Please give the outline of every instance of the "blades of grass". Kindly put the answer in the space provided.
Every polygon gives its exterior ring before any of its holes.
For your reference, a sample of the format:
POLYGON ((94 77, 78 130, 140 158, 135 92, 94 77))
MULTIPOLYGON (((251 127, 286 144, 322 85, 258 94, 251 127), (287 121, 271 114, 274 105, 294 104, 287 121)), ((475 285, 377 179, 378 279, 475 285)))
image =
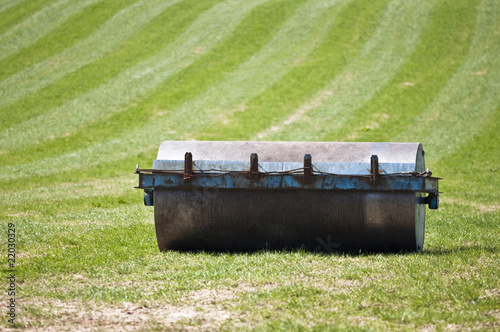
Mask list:
POLYGON ((475 23, 476 9, 479 1, 458 2, 450 0, 438 2, 430 13, 429 22, 422 32, 415 50, 391 81, 385 86, 369 101, 359 109, 354 110, 345 114, 347 126, 338 130, 333 136, 325 136, 326 140, 337 139, 351 141, 390 141, 399 131, 404 129, 416 117, 422 113, 448 82, 463 61, 470 47, 475 23))
MULTIPOLYGON (((387 5, 385 1, 353 1, 329 8, 325 13, 330 19, 325 25, 329 30, 322 41, 318 44, 304 60, 300 62, 296 61, 291 70, 272 86, 262 93, 247 102, 245 108, 237 112, 225 112, 224 117, 221 121, 206 128, 199 138, 214 140, 224 139, 241 140, 248 139, 250 133, 254 133, 261 128, 273 127, 258 134, 251 139, 265 139, 269 132, 279 130, 276 122, 287 116, 326 84, 348 64, 357 54, 371 36, 375 29, 381 14, 387 5)), ((315 104, 322 102, 318 100, 315 104)))
POLYGON ((40 89, 104 55, 127 39, 165 9, 181 0, 173 0, 157 3, 151 6, 150 0, 141 0, 129 6, 126 10, 122 10, 106 22, 89 37, 66 49, 60 53, 41 62, 35 64, 7 78, 0 82, 0 97, 4 106, 15 100, 40 89))
MULTIPOLYGON (((18 72, 30 67, 34 64, 42 61, 47 58, 59 53, 65 49, 70 47, 80 40, 86 38, 107 20, 135 0, 128 0, 117 2, 109 2, 95 1, 81 8, 74 8, 71 15, 66 14, 61 9, 59 20, 59 24, 50 31, 23 48, 19 48, 16 41, 12 41, 18 49, 14 50, 12 54, 4 54, 0 62, 0 81, 18 72)), ((24 32, 27 38, 33 39, 32 33, 24 32)), ((16 108, 15 103, 10 105, 12 108, 16 108)))
POLYGON ((6 1, 2 8, 6 8, 2 12, 2 20, 0 20, 0 34, 2 34, 18 25, 27 20, 33 15, 34 15, 39 11, 46 7, 49 7, 59 0, 34 0, 27 3, 23 1, 6 1))
MULTIPOLYGON (((30 174, 45 172, 44 174, 52 173, 57 168, 51 165, 64 165, 74 168, 78 165, 87 167, 93 164, 90 160, 98 160, 88 156, 88 153, 106 153, 110 159, 121 159, 123 155, 123 142, 129 142, 126 149, 129 154, 133 151, 139 152, 151 143, 151 137, 164 137, 165 127, 165 122, 170 122, 180 128, 191 126, 191 124, 185 122, 185 113, 195 117, 195 111, 207 117, 206 107, 211 108, 205 103, 210 96, 205 94, 199 97, 193 102, 186 103, 181 106, 182 112, 178 110, 168 114, 159 121, 152 121, 137 129, 118 138, 106 141, 81 150, 77 153, 73 152, 52 158, 44 158, 48 163, 42 162, 47 167, 43 169, 39 167, 35 170, 32 162, 17 166, 4 168, 6 177, 12 180, 29 169, 30 174), (144 137, 143 131, 146 126, 151 136, 144 137)), ((288 39, 283 36, 289 34, 295 36, 295 32, 304 28, 298 23, 303 20, 303 13, 299 10, 280 31, 268 45, 259 52, 260 56, 252 58, 245 66, 246 70, 260 66, 263 62, 267 64, 270 55, 280 53, 283 47, 288 47, 288 39)), ((277 72, 278 78, 285 74, 287 70, 286 63, 294 60, 297 55, 310 52, 311 48, 304 49, 300 47, 290 57, 283 59, 276 57, 277 72)), ((260 72, 251 72, 253 79, 244 78, 252 89, 247 93, 254 93, 262 88, 266 80, 270 81, 270 77, 260 77, 260 72)), ((320 22, 316 22, 316 25, 311 25, 307 31, 310 35, 304 34, 294 38, 306 39, 315 35, 318 30, 325 32, 320 22)), ((304 12, 313 17, 322 15, 321 11, 317 11, 316 2, 311 2, 304 6, 304 12)), ((229 81, 223 81, 223 87, 229 89, 234 85, 234 79, 238 79, 238 75, 231 75, 229 81)), ((198 130, 203 130, 203 123, 201 119, 195 123, 198 130)), ((95 114, 97 110, 89 110, 85 117, 95 114)), ((130 87, 138 89, 135 83, 130 82, 130 87)), ((122 91, 120 96, 112 96, 127 98, 122 91)), ((323 35, 317 37, 316 42, 320 41, 323 35)), ((74 122, 74 117, 67 120, 74 122)), ((250 98, 247 94, 242 98, 250 98)), ((238 103, 241 101, 237 100, 232 102, 238 103)), ((102 101, 99 106, 104 107, 102 101)), ((38 166, 41 161, 35 162, 38 166)), ((221 93, 220 89, 215 92, 221 93)), ((226 94, 224 89, 222 95, 226 94)), ((241 98, 237 96, 233 98, 241 98)))
POLYGON ((19 6, 21 4, 27 0, 7 0, 9 1, 4 1, 1 3, 0 4, 0 13, 4 12, 4 11, 8 10, 13 7, 19 6))
POLYGON ((466 144, 490 122, 500 103, 500 97, 498 93, 500 86, 500 35, 500 10, 494 1, 484 0, 478 8, 477 20, 469 52, 453 76, 437 96, 419 116, 398 135, 393 139, 405 141, 420 141, 431 148, 433 152, 429 157, 434 161, 458 151, 466 144))
POLYGON ((474 206, 478 212, 485 213, 498 212, 500 208, 500 178, 498 174, 500 170, 500 144, 498 138, 500 131, 500 105, 499 105, 485 124, 465 142, 461 143, 460 148, 443 156, 430 152, 433 160, 439 159, 433 166, 434 172, 445 179, 442 183, 443 199, 447 201, 465 206, 474 206))
POLYGON ((245 112, 248 101, 264 92, 305 59, 325 37, 338 12, 346 1, 334 1, 328 2, 310 1, 299 8, 295 14, 266 46, 236 70, 230 73, 210 90, 166 115, 164 121, 175 125, 176 130, 183 133, 182 139, 203 138, 208 126, 214 123, 225 122, 233 114, 241 111, 245 112), (186 123, 181 120, 187 112, 193 115, 198 119, 195 125, 186 123))
POLYGON ((74 14, 100 0, 90 0, 73 2, 66 0, 61 0, 53 5, 46 7, 42 10, 36 13, 20 24, 0 35, 0 60, 13 54, 32 44, 53 30, 59 25, 71 18, 74 14))
MULTIPOLYGON (((164 48, 180 36, 201 13, 207 10, 221 0, 211 0, 193 3, 185 1, 174 4, 156 16, 147 24, 118 46, 92 62, 68 74, 36 92, 29 94, 23 98, 9 105, 0 107, 0 118, 9 119, 1 125, 4 130, 10 127, 17 125, 26 120, 50 111, 80 96, 90 90, 95 89, 127 68, 137 64, 164 48), (18 109, 19 111, 12 115, 12 109, 18 109)), ((84 22, 88 23, 92 21, 82 12, 84 22)), ((99 16, 105 14, 106 10, 99 8, 99 16)), ((127 3, 120 0, 119 4, 123 6, 127 3)), ((61 45, 71 44, 67 40, 61 45)), ((18 155, 15 150, 10 155, 18 155)), ((37 50, 36 54, 42 53, 37 50)))
POLYGON ((79 98, 71 101, 56 109, 48 114, 44 114, 10 128, 0 133, 0 142, 5 149, 19 148, 38 142, 53 136, 59 136, 88 121, 93 121, 97 118, 120 111, 122 107, 137 99, 142 97, 158 84, 167 78, 192 64, 197 59, 207 52, 234 29, 242 18, 254 7, 258 5, 259 1, 239 5, 233 1, 228 1, 217 5, 205 13, 173 44, 135 66, 129 67, 104 85, 83 95, 79 98), (21 131, 27 134, 12 141, 12 133, 21 131), (45 123, 43 127, 38 126, 40 122, 45 123), (75 108, 79 112, 74 112, 75 108))
POLYGON ((346 118, 344 114, 349 113, 368 102, 398 71, 400 67, 412 53, 420 35, 422 27, 426 24, 429 17, 429 13, 436 1, 415 2, 399 1, 392 1, 380 20, 380 25, 375 33, 356 58, 352 60, 346 68, 305 103, 284 119, 278 130, 271 132, 267 139, 274 140, 324 140, 327 134, 330 139, 345 123, 346 118))
MULTIPOLYGON (((268 43, 275 33, 302 2, 285 0, 264 3, 251 11, 241 22, 235 30, 210 51, 196 60, 193 64, 162 82, 148 93, 143 100, 112 116, 79 127, 78 130, 65 137, 55 138, 38 145, 17 150, 15 149, 4 155, 5 165, 21 163, 67 152, 92 145, 96 141, 124 134, 165 113, 172 110, 206 90, 223 77, 247 60, 264 45, 268 43)), ((136 52, 127 48, 120 53, 121 57, 111 57, 110 61, 97 62, 96 70, 109 68, 118 63, 126 62, 129 57, 137 58, 136 52)), ((186 5, 178 7, 181 13, 176 13, 176 17, 180 17, 182 12, 196 12, 191 3, 187 11, 186 5)), ((160 23, 161 27, 154 26, 154 30, 168 27, 160 23)), ((139 49, 135 43, 131 43, 130 48, 139 49)), ((146 38, 141 34, 141 41, 146 38)), ((153 31, 147 31, 150 36, 153 31)), ((160 29, 159 34, 164 35, 160 29)))

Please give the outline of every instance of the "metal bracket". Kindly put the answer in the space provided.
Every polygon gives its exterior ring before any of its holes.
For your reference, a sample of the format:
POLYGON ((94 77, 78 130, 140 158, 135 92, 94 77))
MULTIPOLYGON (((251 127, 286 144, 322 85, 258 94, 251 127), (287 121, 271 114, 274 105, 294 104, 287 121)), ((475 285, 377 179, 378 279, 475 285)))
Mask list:
POLYGON ((424 203, 429 205, 429 209, 438 209, 439 203, 439 194, 437 193, 429 193, 429 195, 424 199, 424 203))
POLYGON ((305 183, 309 183, 311 182, 312 174, 312 159, 311 154, 305 154, 304 159, 304 168, 303 172, 304 176, 304 181, 305 183))
POLYGON ((145 206, 153 206, 154 204, 154 189, 144 189, 144 202, 145 206))
POLYGON ((250 157, 250 171, 252 174, 253 175, 258 175, 259 171, 258 161, 258 157, 257 153, 252 153, 250 157))
POLYGON ((184 181, 189 181, 191 178, 193 174, 193 168, 192 153, 190 152, 186 152, 185 154, 184 171, 184 175, 183 177, 184 181))
POLYGON ((378 156, 376 155, 372 155, 371 158, 371 170, 370 179, 371 183, 377 183, 380 176, 379 171, 379 167, 378 156))

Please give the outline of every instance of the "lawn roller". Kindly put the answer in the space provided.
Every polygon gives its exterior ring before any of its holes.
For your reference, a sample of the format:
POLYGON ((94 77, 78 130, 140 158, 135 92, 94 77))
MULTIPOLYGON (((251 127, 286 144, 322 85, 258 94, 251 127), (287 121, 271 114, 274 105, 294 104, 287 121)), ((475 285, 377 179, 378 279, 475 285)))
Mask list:
POLYGON ((165 141, 161 145, 152 169, 136 169, 139 179, 139 188, 144 190, 144 204, 154 207, 154 219, 159 250, 192 250, 241 251, 267 249, 301 248, 313 251, 419 251, 423 249, 426 205, 431 209, 438 209, 438 180, 425 167, 423 147, 418 143, 285 142, 203 141, 165 141))

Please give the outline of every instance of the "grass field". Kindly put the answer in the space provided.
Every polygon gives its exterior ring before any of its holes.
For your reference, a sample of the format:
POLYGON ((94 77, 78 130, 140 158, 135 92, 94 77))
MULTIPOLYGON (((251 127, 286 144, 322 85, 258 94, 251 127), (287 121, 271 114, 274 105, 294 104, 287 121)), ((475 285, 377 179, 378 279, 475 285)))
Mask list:
POLYGON ((387 331, 500 330, 500 2, 496 0, 224 0, 122 0, 0 0, 0 205, 2 266, 0 330, 56 331, 97 330, 334 330, 387 331), (260 251, 256 253, 157 252, 152 208, 143 206, 141 191, 132 188, 136 185, 135 164, 149 169, 162 140, 266 140, 422 142, 428 168, 441 178, 440 210, 428 211, 424 252, 392 254, 352 253, 317 254, 303 251, 260 251), (8 231, 16 227, 15 296, 9 293, 8 231), (8 315, 10 299, 15 298, 16 324, 10 324, 8 315))

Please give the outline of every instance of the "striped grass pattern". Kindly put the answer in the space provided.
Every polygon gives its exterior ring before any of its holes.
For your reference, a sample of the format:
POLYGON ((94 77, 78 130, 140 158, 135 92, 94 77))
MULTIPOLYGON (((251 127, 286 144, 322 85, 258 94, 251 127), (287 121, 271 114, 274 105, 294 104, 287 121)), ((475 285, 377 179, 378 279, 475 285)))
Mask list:
MULTIPOLYGON (((500 5, 497 0, 251 0, 136 0, 114 1, 90 0, 0 0, 0 215, 3 221, 16 222, 20 230, 19 269, 23 271, 22 293, 27 296, 20 326, 64 328, 64 324, 40 307, 53 301, 86 301, 98 306, 104 302, 122 308, 124 302, 177 305, 181 300, 194 307, 185 294, 233 289, 235 294, 200 309, 206 312, 218 311, 225 319, 220 320, 208 315, 186 315, 186 319, 149 320, 138 325, 140 330, 189 327, 238 329, 322 329, 349 328, 374 330, 500 328, 498 265, 500 241, 499 213, 500 115, 500 5), (141 206, 141 193, 132 189, 135 184, 134 165, 149 167, 162 140, 270 140, 423 142, 428 166, 442 180, 442 209, 428 213, 426 243, 423 255, 319 256, 304 252, 262 253, 253 255, 156 253, 151 210, 141 206), (154 290, 126 285, 127 280, 135 278, 155 286, 154 290), (36 281, 54 274, 61 277, 62 283, 36 281), (408 275, 417 281, 404 292, 408 275), (428 265, 441 272, 439 276, 429 275, 428 265), (331 308, 316 311, 314 302, 331 308), (197 264, 206 268, 206 275, 199 275, 197 264), (253 270, 247 274, 240 269, 242 263, 253 270), (85 281, 71 281, 74 275, 83 276, 85 281), (344 270, 333 271, 330 264, 336 264, 344 270), (405 309, 397 308, 393 301, 400 301, 405 309), (267 273, 258 270, 262 264, 268 267, 267 273), (107 286, 95 286, 100 278, 107 286), (280 259, 291 268, 281 267, 280 259)), ((103 316, 103 327, 118 328, 122 325, 103 316)), ((74 324, 82 324, 74 314, 74 324)))

